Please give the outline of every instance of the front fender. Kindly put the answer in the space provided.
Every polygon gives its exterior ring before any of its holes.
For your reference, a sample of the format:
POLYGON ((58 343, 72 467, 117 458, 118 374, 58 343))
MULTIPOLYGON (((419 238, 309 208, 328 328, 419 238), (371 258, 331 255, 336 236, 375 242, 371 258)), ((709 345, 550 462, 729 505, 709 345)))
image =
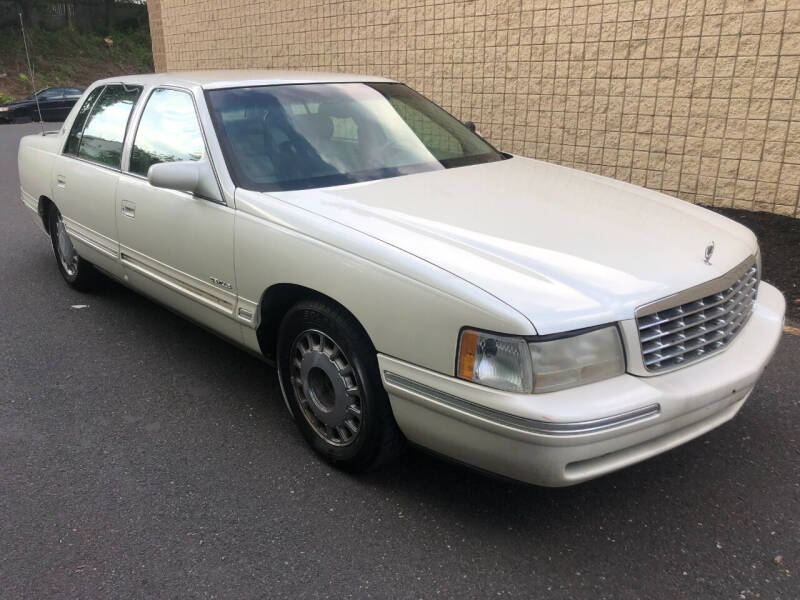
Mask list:
MULTIPOLYGON (((265 194, 236 189, 235 255, 237 285, 242 304, 257 307, 262 294, 272 285, 283 283, 307 287, 332 298, 352 313, 364 328, 378 351, 444 374, 453 374, 459 330, 465 326, 521 335, 532 335, 536 332, 532 324, 520 313, 490 294, 447 272, 406 252, 359 232, 265 194)), ((259 324, 254 320, 251 326, 254 330, 259 324)))

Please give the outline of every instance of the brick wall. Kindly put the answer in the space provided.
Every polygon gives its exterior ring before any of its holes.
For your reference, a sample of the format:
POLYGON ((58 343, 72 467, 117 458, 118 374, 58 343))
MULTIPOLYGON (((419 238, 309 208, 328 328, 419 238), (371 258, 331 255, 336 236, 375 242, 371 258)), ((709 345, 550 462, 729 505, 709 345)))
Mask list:
POLYGON ((462 118, 475 121, 480 131, 501 149, 637 183, 702 204, 761 210, 800 217, 800 85, 800 0, 354 0, 342 1, 305 0, 149 0, 157 70, 247 67, 313 69, 377 74, 404 81, 462 118))

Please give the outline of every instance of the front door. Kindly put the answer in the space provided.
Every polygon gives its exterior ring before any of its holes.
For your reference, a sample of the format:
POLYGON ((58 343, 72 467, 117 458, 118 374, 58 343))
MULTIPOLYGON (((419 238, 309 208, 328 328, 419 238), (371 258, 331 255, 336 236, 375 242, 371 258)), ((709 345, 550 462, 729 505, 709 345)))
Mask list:
POLYGON ((120 177, 117 192, 117 217, 121 258, 127 283, 234 340, 240 341, 241 333, 233 317, 236 295, 234 264, 234 210, 224 205, 189 193, 152 187, 146 178, 149 167, 158 162, 198 160, 207 155, 191 93, 171 88, 156 88, 150 94, 138 124, 130 154, 129 167, 120 177))

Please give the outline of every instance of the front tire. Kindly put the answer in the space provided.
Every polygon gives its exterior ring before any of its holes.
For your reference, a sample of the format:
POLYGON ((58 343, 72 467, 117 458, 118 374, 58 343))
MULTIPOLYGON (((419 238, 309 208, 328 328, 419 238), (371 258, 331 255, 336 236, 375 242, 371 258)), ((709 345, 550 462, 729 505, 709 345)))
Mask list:
POLYGON ((314 300, 299 302, 286 313, 280 328, 278 338, 278 370, 282 390, 300 431, 314 450, 334 466, 352 472, 369 470, 386 463, 398 455, 404 446, 404 440, 395 422, 387 395, 381 383, 375 350, 367 336, 348 313, 332 303, 314 300))
POLYGON ((93 288, 97 279, 97 273, 91 264, 80 257, 75 250, 64 225, 60 212, 52 205, 48 212, 48 228, 50 233, 51 241, 57 264, 63 278, 73 288, 82 291, 86 291, 93 288))

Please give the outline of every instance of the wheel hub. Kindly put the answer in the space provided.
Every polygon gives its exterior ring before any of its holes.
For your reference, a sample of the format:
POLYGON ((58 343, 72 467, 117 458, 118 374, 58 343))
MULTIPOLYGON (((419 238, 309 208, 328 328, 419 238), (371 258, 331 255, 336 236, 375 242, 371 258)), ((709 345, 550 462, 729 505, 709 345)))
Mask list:
POLYGON ((336 391, 329 375, 322 369, 318 367, 313 367, 308 370, 304 387, 305 393, 314 403, 319 410, 325 412, 329 413, 335 408, 336 398, 336 391))
POLYGON ((351 444, 361 429, 361 388, 350 362, 335 342, 324 333, 314 330, 308 330, 299 335, 293 344, 291 356, 291 381, 303 416, 319 436, 332 445, 343 446, 351 444))

